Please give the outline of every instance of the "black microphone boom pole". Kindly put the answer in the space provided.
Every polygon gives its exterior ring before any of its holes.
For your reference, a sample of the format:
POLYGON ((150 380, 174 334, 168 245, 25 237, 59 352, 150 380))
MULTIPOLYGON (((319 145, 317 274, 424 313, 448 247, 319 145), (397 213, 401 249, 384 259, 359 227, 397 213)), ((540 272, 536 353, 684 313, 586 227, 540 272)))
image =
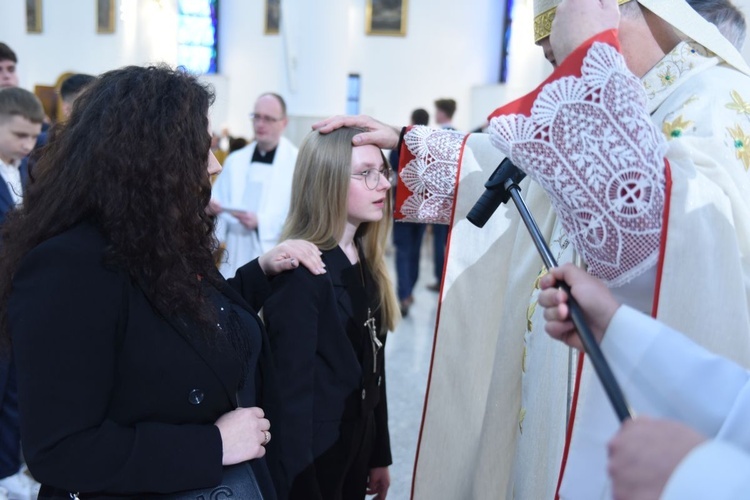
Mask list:
MULTIPOLYGON (((489 218, 496 210, 500 204, 512 199, 518 210, 547 269, 557 268, 557 264, 533 217, 521 196, 518 184, 525 176, 507 157, 493 173, 485 185, 485 192, 468 214, 467 219, 479 228, 483 227, 489 218)), ((621 423, 633 417, 620 387, 595 338, 585 321, 582 309, 572 296, 570 289, 564 282, 558 285, 567 293, 570 316, 579 334, 585 351, 621 423)))

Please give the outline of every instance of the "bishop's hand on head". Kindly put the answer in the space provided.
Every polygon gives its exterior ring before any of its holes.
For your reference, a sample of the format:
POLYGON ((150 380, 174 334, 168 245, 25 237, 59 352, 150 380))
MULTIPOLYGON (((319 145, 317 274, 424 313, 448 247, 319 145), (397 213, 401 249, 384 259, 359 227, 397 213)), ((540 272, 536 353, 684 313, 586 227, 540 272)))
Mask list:
POLYGON ((367 115, 348 116, 338 115, 313 124, 312 128, 323 134, 327 134, 341 127, 350 127, 363 129, 366 131, 355 136, 352 141, 355 146, 371 144, 383 149, 392 149, 398 146, 400 132, 397 128, 387 125, 367 115))

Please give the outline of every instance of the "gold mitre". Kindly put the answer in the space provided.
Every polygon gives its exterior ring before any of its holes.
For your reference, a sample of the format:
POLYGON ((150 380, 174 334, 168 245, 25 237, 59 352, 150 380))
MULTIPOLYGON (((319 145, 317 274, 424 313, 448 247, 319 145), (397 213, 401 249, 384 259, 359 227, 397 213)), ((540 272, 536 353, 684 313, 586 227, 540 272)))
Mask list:
MULTIPOLYGON (((554 18, 557 6, 561 3, 562 0, 534 0, 534 38, 536 43, 550 35, 552 22, 554 18)), ((618 0, 618 5, 621 5, 632 0, 618 0)))
MULTIPOLYGON (((750 68, 740 53, 719 31, 714 24, 706 20, 691 7, 686 0, 637 0, 639 4, 667 22, 687 39, 695 41, 722 59, 731 66, 746 74, 750 75, 750 68)), ((534 0, 534 29, 535 43, 549 36, 556 9, 563 0, 534 0)), ((619 6, 632 0, 618 0, 619 6)))

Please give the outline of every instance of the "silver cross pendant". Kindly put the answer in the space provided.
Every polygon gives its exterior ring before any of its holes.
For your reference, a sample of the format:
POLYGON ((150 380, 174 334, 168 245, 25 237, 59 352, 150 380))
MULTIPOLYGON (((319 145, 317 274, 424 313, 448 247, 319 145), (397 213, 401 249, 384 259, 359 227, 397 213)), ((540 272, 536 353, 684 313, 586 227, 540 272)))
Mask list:
POLYGON ((368 319, 364 324, 368 329, 370 335, 370 339, 372 344, 373 356, 373 373, 377 373, 377 354, 383 346, 382 342, 378 339, 376 321, 371 312, 371 308, 368 308, 368 319))

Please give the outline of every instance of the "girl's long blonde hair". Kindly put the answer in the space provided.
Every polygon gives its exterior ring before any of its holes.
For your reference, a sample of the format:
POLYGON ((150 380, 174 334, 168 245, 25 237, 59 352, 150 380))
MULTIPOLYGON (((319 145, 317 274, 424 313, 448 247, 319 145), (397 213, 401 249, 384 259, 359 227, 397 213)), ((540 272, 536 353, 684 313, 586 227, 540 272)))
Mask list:
MULTIPOLYGON (((363 130, 344 127, 327 134, 313 132, 308 135, 300 148, 293 179, 290 210, 281 236, 282 240, 290 238, 307 240, 326 251, 336 247, 343 234, 347 218, 347 205, 349 185, 351 181, 352 138, 363 130)), ((385 264, 385 250, 391 222, 391 197, 389 193, 386 197, 385 215, 380 221, 363 223, 359 226, 355 238, 378 288, 382 325, 392 332, 400 315, 393 287, 385 264)), ((388 162, 382 153, 384 164, 388 162)))

